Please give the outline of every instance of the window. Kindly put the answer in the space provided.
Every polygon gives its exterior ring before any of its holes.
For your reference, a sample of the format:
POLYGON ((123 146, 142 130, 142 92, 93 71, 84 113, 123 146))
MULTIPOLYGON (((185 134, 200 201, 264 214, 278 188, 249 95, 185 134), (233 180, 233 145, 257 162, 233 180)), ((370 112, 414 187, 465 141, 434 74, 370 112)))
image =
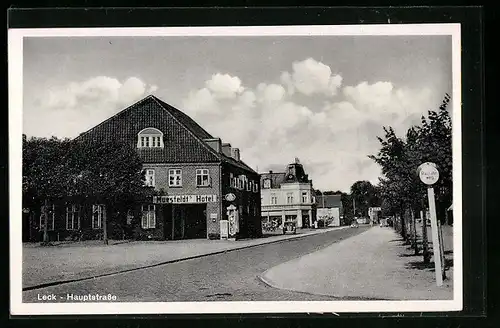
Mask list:
POLYGON ((258 186, 259 188, 258 183, 255 182, 253 185, 253 191, 254 193, 258 193, 258 186))
POLYGON ((105 215, 105 206, 101 204, 97 204, 99 205, 92 205, 92 229, 101 229, 102 227, 102 222, 105 215))
POLYGON ((143 205, 142 208, 142 216, 141 225, 143 229, 154 229, 156 226, 156 211, 155 205, 143 205))
POLYGON ((277 196, 274 194, 272 194, 271 197, 271 204, 275 204, 273 205, 277 204, 277 196))
POLYGON ((265 187, 266 189, 271 188, 271 180, 269 179, 265 179, 263 185, 264 189, 265 187))
POLYGON ((157 129, 153 128, 148 128, 144 129, 138 133, 138 138, 137 147, 140 148, 162 148, 164 147, 163 142, 163 133, 157 129))
POLYGON ((172 187, 177 187, 182 186, 182 170, 180 169, 169 169, 169 186, 172 187))
MULTIPOLYGON (((55 215, 55 205, 49 205, 47 210, 48 222, 47 230, 49 231, 53 231, 54 229, 55 215)), ((40 230, 44 230, 45 217, 44 216, 44 210, 45 206, 41 206, 40 225, 40 230)))
POLYGON ((80 227, 80 206, 78 205, 70 205, 66 207, 66 230, 78 230, 80 227))
POLYGON ((307 192, 302 192, 302 202, 304 203, 308 203, 308 197, 307 192))
POLYGON ((146 169, 145 176, 145 185, 150 187, 154 187, 155 185, 155 170, 153 169, 146 169))
POLYGON ((240 175, 239 178, 239 189, 241 190, 245 190, 245 188, 246 188, 248 184, 248 180, 246 176, 244 175, 240 175))
POLYGON ((247 181, 246 186, 246 191, 252 191, 253 187, 253 182, 251 181, 247 181))
POLYGON ((199 186, 209 186, 210 184, 209 170, 207 169, 196 169, 196 185, 199 186))
POLYGON ((292 204, 293 202, 293 193, 287 193, 287 204, 292 204))

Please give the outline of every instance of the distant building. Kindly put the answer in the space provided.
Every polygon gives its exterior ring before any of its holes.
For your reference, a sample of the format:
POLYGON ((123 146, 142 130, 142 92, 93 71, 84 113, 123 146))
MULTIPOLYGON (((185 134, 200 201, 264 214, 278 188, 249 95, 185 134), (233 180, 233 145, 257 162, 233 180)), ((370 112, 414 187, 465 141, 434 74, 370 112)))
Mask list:
MULTIPOLYGON (((110 208, 113 204, 90 203, 74 204, 69 200, 61 199, 58 203, 50 204, 48 227, 50 240, 74 238, 93 239, 101 238, 103 230, 103 218, 107 218, 108 237, 113 238, 122 238, 124 233, 126 238, 168 240, 198 238, 219 239, 221 235, 221 220, 228 220, 228 207, 232 206, 238 214, 238 224, 237 233, 239 237, 259 237, 262 233, 261 225, 259 175, 241 160, 239 149, 212 136, 186 114, 153 96, 148 96, 80 135, 77 139, 93 141, 115 140, 124 142, 137 151, 142 161, 146 179, 144 188, 151 188, 162 193, 138 203, 130 205, 125 226, 117 226, 110 208), (234 199, 228 200, 225 196, 233 193, 234 199)), ((43 222, 40 208, 32 211, 31 230, 26 240, 40 240, 43 234, 43 222)))
POLYGON ((260 174, 261 196, 261 214, 264 222, 277 221, 280 225, 287 221, 295 221, 298 228, 311 227, 315 220, 315 211, 314 192, 312 182, 308 177, 298 159, 293 163, 289 164, 286 168, 285 172, 272 172, 260 174))
POLYGON ((341 218, 343 215, 343 207, 341 199, 341 195, 318 195, 314 198, 316 198, 317 213, 317 220, 323 220, 325 223, 325 225, 332 226, 341 226, 341 218))

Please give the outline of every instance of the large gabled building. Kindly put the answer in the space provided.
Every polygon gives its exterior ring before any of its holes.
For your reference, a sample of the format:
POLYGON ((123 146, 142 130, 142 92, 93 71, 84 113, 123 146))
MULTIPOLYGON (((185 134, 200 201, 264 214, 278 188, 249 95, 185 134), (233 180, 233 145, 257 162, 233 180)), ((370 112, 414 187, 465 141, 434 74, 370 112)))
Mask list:
MULTIPOLYGON (((146 177, 146 184, 160 192, 163 196, 155 196, 140 204, 130 204, 127 223, 131 238, 166 240, 192 238, 218 239, 222 236, 220 220, 228 220, 228 206, 233 209, 231 213, 238 212, 237 237, 261 237, 261 213, 259 175, 240 159, 240 151, 210 134, 184 113, 154 96, 148 96, 78 136, 80 140, 97 142, 112 140, 125 143, 136 149, 142 159, 146 177), (226 197, 230 193, 236 197, 226 197)), ((104 215, 112 220, 104 204, 87 204, 82 208, 65 203, 52 205, 49 220, 49 232, 51 240, 68 238, 77 231, 91 239, 100 235, 104 215)), ((35 233, 30 234, 37 240, 41 239, 42 221, 37 218, 34 225, 35 233)), ((108 224, 108 235, 112 236, 120 233, 113 230, 113 224, 108 224)))

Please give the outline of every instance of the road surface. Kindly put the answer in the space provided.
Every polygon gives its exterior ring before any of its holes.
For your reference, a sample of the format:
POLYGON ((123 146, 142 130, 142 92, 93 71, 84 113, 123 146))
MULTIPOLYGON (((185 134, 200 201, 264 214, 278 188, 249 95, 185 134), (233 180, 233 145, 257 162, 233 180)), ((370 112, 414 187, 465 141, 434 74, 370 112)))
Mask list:
POLYGON ((270 287, 261 281, 258 276, 268 269, 282 263, 326 247, 334 243, 367 230, 369 227, 360 227, 356 229, 350 228, 269 244, 169 264, 103 277, 27 291, 23 292, 23 302, 47 302, 42 299, 54 294, 56 299, 49 302, 68 302, 68 295, 79 296, 91 294, 106 295, 110 294, 116 296, 115 302, 140 302, 195 301, 290 301, 335 300, 331 297, 311 295, 303 293, 282 290, 270 287))

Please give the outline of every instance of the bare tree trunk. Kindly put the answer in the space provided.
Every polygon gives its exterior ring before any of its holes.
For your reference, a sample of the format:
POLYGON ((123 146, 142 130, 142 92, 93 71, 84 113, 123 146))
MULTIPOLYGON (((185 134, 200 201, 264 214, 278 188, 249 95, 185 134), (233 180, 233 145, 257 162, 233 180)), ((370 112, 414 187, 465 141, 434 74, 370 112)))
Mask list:
POLYGON ((107 226, 107 216, 106 214, 107 210, 107 206, 104 205, 103 208, 102 218, 103 222, 103 240, 105 245, 108 245, 107 226))
POLYGON ((408 244, 408 233, 407 224, 406 215, 404 207, 403 207, 400 212, 401 214, 400 218, 401 222, 401 234, 404 240, 404 244, 408 244))
POLYGON ((46 245, 49 243, 48 228, 48 201, 46 198, 44 203, 43 210, 44 224, 43 239, 43 244, 46 245))
POLYGON ((428 249, 428 245, 427 224, 427 216, 424 208, 423 207, 420 213, 422 220, 422 232, 423 246, 422 244, 423 250, 423 260, 425 264, 431 263, 430 262, 430 254, 428 249))
POLYGON ((442 267, 442 271, 443 279, 446 279, 446 268, 445 261, 444 248, 444 244, 442 232, 442 228, 441 224, 439 220, 437 220, 438 222, 438 234, 440 246, 440 251, 442 267))
POLYGON ((414 211, 412 207, 411 212, 412 227, 413 241, 413 246, 415 251, 415 255, 419 255, 418 239, 416 225, 416 217, 414 211))

